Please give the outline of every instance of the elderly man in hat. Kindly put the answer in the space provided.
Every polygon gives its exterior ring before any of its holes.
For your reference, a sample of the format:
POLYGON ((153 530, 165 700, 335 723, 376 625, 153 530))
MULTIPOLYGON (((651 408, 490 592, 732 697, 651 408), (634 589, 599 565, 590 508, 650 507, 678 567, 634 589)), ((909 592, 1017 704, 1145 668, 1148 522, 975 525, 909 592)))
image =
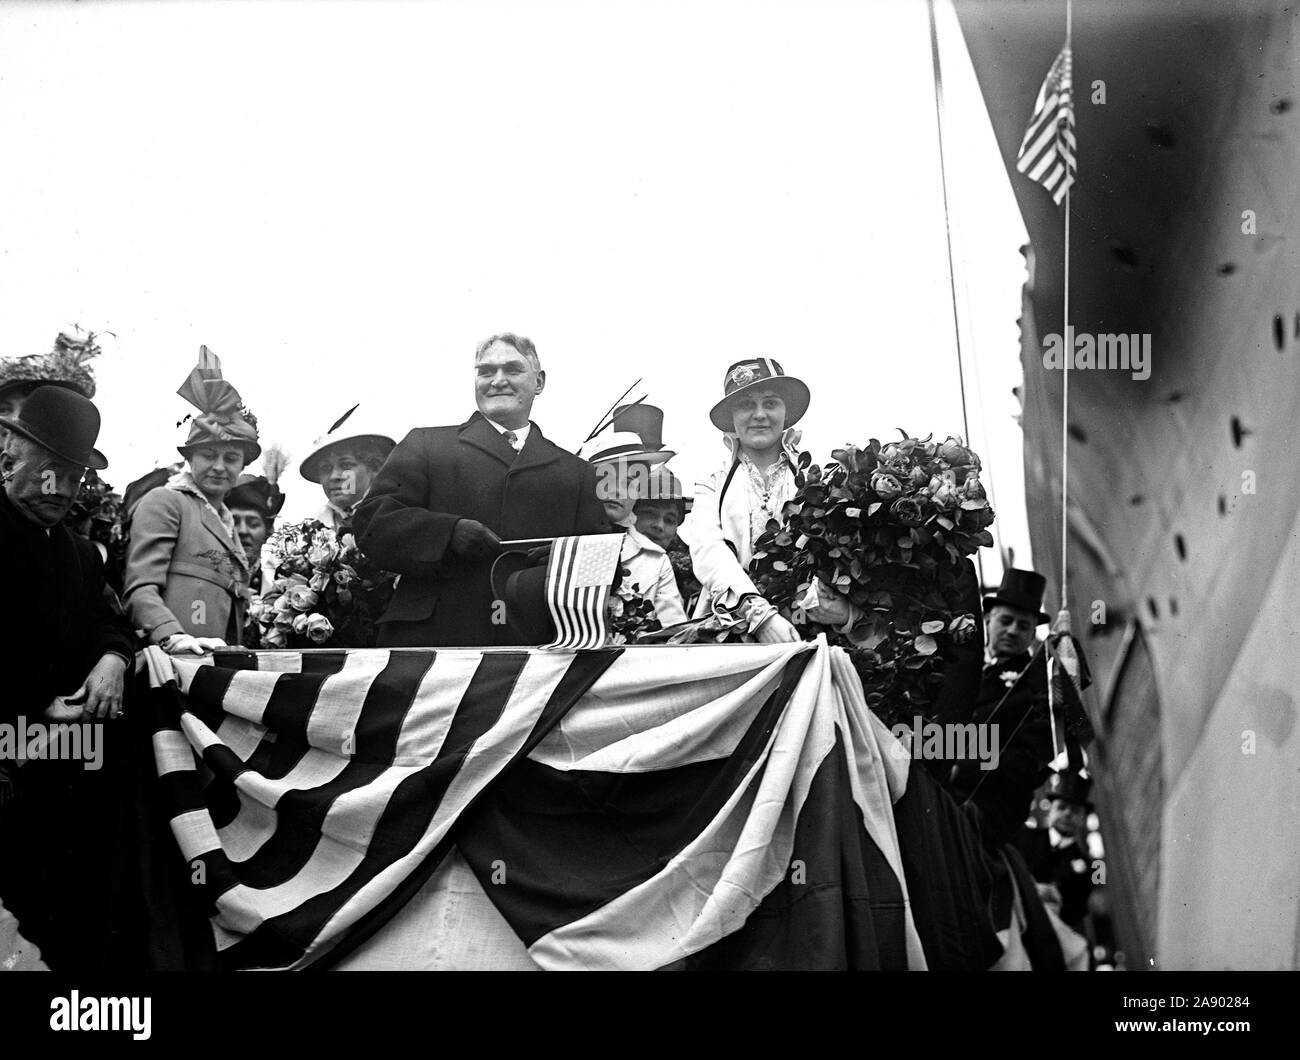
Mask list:
POLYGON ((104 469, 108 461, 95 447, 101 419, 93 403, 71 388, 44 385, 28 393, 19 416, 0 418, 7 433, 0 456, 0 549, 7 558, 5 606, 0 612, 0 636, 7 658, 4 693, 0 700, 0 722, 24 752, 0 764, 0 897, 54 970, 93 968, 108 954, 106 902, 110 899, 114 802, 102 758, 108 736, 102 724, 122 712, 124 677, 134 653, 132 631, 106 582, 103 563, 95 546, 60 525, 74 502, 86 468, 104 469), (81 746, 84 760, 26 758, 34 747, 27 734, 46 732, 45 723, 88 724, 68 746, 81 746))
MULTIPOLYGON (((39 387, 53 385, 71 390, 87 398, 94 398, 96 385, 89 361, 100 353, 93 332, 84 337, 60 333, 56 338, 53 349, 45 354, 0 359, 0 419, 12 419, 18 416, 27 398, 39 387)), ((7 430, 0 425, 0 445, 7 430)))
POLYGON ((380 646, 478 646, 509 642, 501 605, 494 598, 488 573, 503 540, 548 538, 605 532, 610 528, 597 491, 595 468, 547 440, 530 417, 535 398, 544 390, 547 379, 532 341, 507 332, 490 337, 479 346, 473 358, 477 412, 461 425, 414 429, 395 448, 354 514, 357 544, 377 565, 402 575, 393 599, 380 621, 380 646))
POLYGON ((997 592, 985 598, 985 660, 976 707, 969 720, 980 725, 996 725, 999 753, 997 769, 985 772, 975 760, 954 765, 950 784, 957 795, 975 807, 987 842, 995 846, 1013 840, 1028 816, 1034 790, 1046 779, 1054 752, 1048 704, 1048 681, 1045 652, 1033 653, 1036 627, 1049 621, 1049 616, 1040 609, 1046 580, 1038 572, 1008 568, 997 592))

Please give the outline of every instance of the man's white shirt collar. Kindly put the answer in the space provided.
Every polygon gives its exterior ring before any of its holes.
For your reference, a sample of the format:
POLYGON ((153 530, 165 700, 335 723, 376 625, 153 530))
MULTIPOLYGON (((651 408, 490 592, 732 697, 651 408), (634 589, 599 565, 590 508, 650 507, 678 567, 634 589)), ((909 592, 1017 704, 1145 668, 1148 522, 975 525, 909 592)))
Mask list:
POLYGON ((495 421, 488 419, 488 421, 499 434, 503 435, 512 430, 516 437, 516 442, 513 446, 517 452, 522 450, 532 427, 531 420, 522 427, 513 429, 505 427, 495 421))
POLYGON ((1053 849, 1057 849, 1063 846, 1070 845, 1075 845, 1075 841, 1073 837, 1069 837, 1061 833, 1054 828, 1049 826, 1048 831, 1049 841, 1053 849))

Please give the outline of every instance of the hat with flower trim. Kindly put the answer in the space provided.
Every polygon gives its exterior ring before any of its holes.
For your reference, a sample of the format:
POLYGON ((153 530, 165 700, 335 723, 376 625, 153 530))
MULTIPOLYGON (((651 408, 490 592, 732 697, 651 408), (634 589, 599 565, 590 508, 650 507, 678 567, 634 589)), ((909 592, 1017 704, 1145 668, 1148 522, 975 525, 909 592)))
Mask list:
POLYGON ((89 362, 101 352, 93 332, 83 337, 59 333, 49 353, 0 359, 0 395, 29 392, 43 385, 56 385, 74 391, 87 398, 93 398, 96 391, 96 383, 89 362))
POLYGON ((806 413, 810 400, 810 391, 806 384, 798 378, 786 375, 778 361, 764 357, 756 357, 734 363, 727 371, 724 382, 724 397, 710 410, 710 421, 721 431, 734 432, 734 422, 731 410, 739 395, 758 389, 773 390, 782 397, 786 406, 785 428, 791 427, 806 413))

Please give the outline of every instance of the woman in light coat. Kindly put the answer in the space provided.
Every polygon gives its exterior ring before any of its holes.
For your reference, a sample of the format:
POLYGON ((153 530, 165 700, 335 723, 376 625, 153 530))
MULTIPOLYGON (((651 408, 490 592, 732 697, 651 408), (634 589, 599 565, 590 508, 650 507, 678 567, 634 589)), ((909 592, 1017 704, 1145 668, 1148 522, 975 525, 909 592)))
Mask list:
POLYGON ((730 455, 726 465, 697 485, 693 509, 679 530, 679 537, 689 546, 694 574, 703 587, 693 616, 699 618, 712 613, 739 621, 754 639, 765 644, 800 640, 796 628, 759 594, 748 572, 756 541, 772 519, 783 523, 783 506, 796 495, 794 446, 800 437, 793 427, 807 410, 811 394, 803 381, 785 375, 779 363, 768 358, 753 358, 733 364, 726 375, 723 399, 712 408, 709 418, 722 433, 730 455))
POLYGON ((225 500, 243 468, 260 455, 255 418, 242 409, 238 392, 220 377, 220 361, 203 346, 199 364, 180 392, 201 412, 193 421, 186 443, 177 449, 187 459, 185 468, 141 499, 132 519, 124 589, 127 614, 150 642, 171 653, 188 652, 199 654, 227 644, 241 644, 243 619, 247 603, 250 568, 225 500))

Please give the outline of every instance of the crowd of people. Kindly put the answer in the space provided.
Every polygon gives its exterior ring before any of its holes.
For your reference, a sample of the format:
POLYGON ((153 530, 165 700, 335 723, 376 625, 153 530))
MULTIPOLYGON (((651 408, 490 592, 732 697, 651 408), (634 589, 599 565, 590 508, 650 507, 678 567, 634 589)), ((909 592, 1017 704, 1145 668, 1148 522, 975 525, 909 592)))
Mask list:
MULTIPOLYGON (((751 576, 756 542, 796 494, 798 425, 812 401, 808 385, 765 356, 730 364, 709 418, 727 444, 727 459, 688 497, 666 465, 675 454, 662 443, 663 412, 642 402, 615 408, 606 426, 575 455, 548 441, 531 415, 548 382, 535 346, 527 338, 504 332, 482 342, 473 355, 475 410, 459 425, 415 428, 400 440, 339 421, 300 464, 303 478, 322 487, 323 502, 314 518, 397 578, 375 626, 374 643, 340 644, 344 647, 470 647, 544 643, 549 631, 500 606, 492 564, 513 545, 575 535, 624 532, 619 570, 664 629, 703 619, 725 623, 747 641, 774 644, 802 639, 792 618, 763 597, 751 576)), ((206 346, 179 392, 194 408, 174 466, 151 470, 124 490, 111 541, 90 542, 72 513, 87 475, 109 464, 95 447, 101 425, 84 344, 62 335, 52 354, 0 363, 0 538, 17 559, 18 599, 32 601, 31 612, 5 611, 0 638, 13 659, 2 720, 109 721, 123 713, 127 671, 139 646, 155 645, 173 656, 259 643, 248 607, 278 577, 268 543, 285 500, 275 475, 247 473, 262 454, 257 421, 206 346)), ((992 846, 1023 845, 1042 883, 1059 892, 1063 918, 1082 929, 1088 895, 1058 876, 1060 858, 1036 852, 1020 832, 1053 755, 1042 655, 1030 656, 1041 613, 1042 577, 1010 569, 1000 589, 984 600, 987 628, 982 683, 966 714, 976 723, 997 706, 1008 743, 993 774, 959 763, 946 780, 992 846), (1027 676, 1007 703, 1007 674, 1027 676)), ((69 868, 91 842, 104 843, 122 823, 80 814, 76 834, 50 827, 91 791, 109 791, 75 763, 0 761, 0 844, 21 857, 0 857, 0 901, 53 968, 101 968, 116 944, 92 924, 96 908, 76 899, 85 877, 69 868)), ((833 586, 822 584, 805 619, 851 631, 863 612, 833 586)), ((1062 814, 1044 834, 1069 838, 1069 820, 1062 814)))

